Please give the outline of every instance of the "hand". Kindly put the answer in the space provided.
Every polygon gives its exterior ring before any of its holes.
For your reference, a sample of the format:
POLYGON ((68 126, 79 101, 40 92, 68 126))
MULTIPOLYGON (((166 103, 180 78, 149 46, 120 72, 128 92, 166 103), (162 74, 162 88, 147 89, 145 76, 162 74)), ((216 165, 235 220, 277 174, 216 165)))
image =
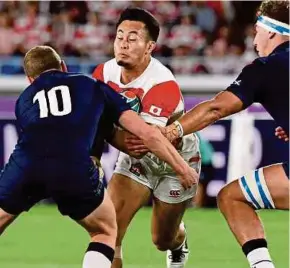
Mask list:
POLYGON ((149 152, 148 148, 144 145, 143 141, 136 136, 130 133, 127 133, 126 136, 125 140, 125 144, 127 148, 128 152, 129 155, 135 158, 139 159, 141 158, 149 152))
POLYGON ((190 188, 194 185, 198 183, 199 179, 199 174, 194 170, 196 169, 191 168, 188 166, 185 173, 177 175, 181 183, 185 190, 189 189, 190 188))
POLYGON ((172 143, 177 139, 179 138, 178 134, 178 130, 177 130, 175 125, 173 124, 170 125, 166 127, 162 127, 158 126, 158 128, 165 137, 172 143))
POLYGON ((283 139, 285 141, 289 141, 289 138, 286 133, 283 129, 282 127, 277 127, 275 130, 275 137, 276 135, 279 139, 283 139))

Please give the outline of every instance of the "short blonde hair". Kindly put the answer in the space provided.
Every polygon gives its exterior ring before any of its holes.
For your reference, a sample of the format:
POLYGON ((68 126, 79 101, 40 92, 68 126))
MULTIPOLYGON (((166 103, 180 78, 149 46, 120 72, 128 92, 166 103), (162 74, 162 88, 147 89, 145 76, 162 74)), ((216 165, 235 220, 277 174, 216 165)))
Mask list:
POLYGON ((61 63, 62 61, 60 56, 59 55, 52 47, 48 46, 36 46, 31 49, 25 54, 24 61, 24 69, 27 76, 35 79, 37 77, 42 73, 45 71, 52 69, 57 69, 61 70, 61 63))

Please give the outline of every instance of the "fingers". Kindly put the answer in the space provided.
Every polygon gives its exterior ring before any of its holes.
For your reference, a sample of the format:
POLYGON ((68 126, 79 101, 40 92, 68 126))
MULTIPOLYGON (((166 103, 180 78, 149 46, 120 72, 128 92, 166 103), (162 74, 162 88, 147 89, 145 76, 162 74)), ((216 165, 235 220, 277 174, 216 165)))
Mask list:
POLYGON ((148 148, 144 145, 137 145, 127 144, 127 148, 130 152, 131 151, 142 153, 149 152, 148 148))
POLYGON ((181 176, 180 177, 180 181, 182 185, 185 190, 189 189, 193 186, 197 184, 199 179, 199 174, 193 169, 191 169, 188 174, 181 176))
POLYGON ((275 130, 275 136, 279 138, 279 139, 283 139, 285 141, 289 141, 289 139, 286 133, 283 129, 282 127, 277 127, 275 130))
POLYGON ((142 140, 137 137, 127 137, 129 138, 125 138, 125 143, 129 145, 143 145, 144 147, 144 144, 142 140))
POLYGON ((166 135, 166 128, 165 127, 157 126, 156 124, 156 126, 165 137, 166 135))
POLYGON ((185 180, 181 182, 182 185, 185 190, 188 190, 189 189, 197 183, 193 183, 195 182, 191 180, 185 180))

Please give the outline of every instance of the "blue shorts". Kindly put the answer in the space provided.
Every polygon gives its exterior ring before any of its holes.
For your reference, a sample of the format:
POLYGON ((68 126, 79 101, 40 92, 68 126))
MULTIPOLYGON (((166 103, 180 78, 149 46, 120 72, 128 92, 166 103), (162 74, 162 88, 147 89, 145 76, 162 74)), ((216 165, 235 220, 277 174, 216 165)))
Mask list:
POLYGON ((69 160, 65 158, 33 158, 22 152, 18 152, 12 154, 8 162, 0 174, 0 208, 13 215, 17 215, 24 211, 27 211, 36 203, 45 198, 52 198, 56 203, 60 212, 64 215, 68 215, 75 220, 80 220, 86 217, 98 207, 102 203, 104 196, 104 187, 99 177, 99 173, 89 158, 84 161, 76 160, 69 160))
POLYGON ((284 162, 282 165, 285 172, 289 180, 289 162, 284 162))

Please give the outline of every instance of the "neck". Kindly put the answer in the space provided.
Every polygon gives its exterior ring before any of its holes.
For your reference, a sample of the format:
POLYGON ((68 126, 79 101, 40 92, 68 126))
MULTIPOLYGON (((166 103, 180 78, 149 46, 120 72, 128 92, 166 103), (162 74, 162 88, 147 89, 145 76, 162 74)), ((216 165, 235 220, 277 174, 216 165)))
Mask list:
POLYGON ((280 35, 278 36, 276 36, 278 37, 272 40, 274 41, 270 43, 268 49, 268 55, 274 51, 274 49, 283 43, 287 41, 289 41, 289 37, 288 36, 284 36, 280 35))
POLYGON ((148 57, 141 63, 137 65, 132 68, 128 68, 124 67, 121 68, 121 81, 123 84, 127 84, 139 77, 145 70, 148 66, 151 60, 151 57, 148 57))

